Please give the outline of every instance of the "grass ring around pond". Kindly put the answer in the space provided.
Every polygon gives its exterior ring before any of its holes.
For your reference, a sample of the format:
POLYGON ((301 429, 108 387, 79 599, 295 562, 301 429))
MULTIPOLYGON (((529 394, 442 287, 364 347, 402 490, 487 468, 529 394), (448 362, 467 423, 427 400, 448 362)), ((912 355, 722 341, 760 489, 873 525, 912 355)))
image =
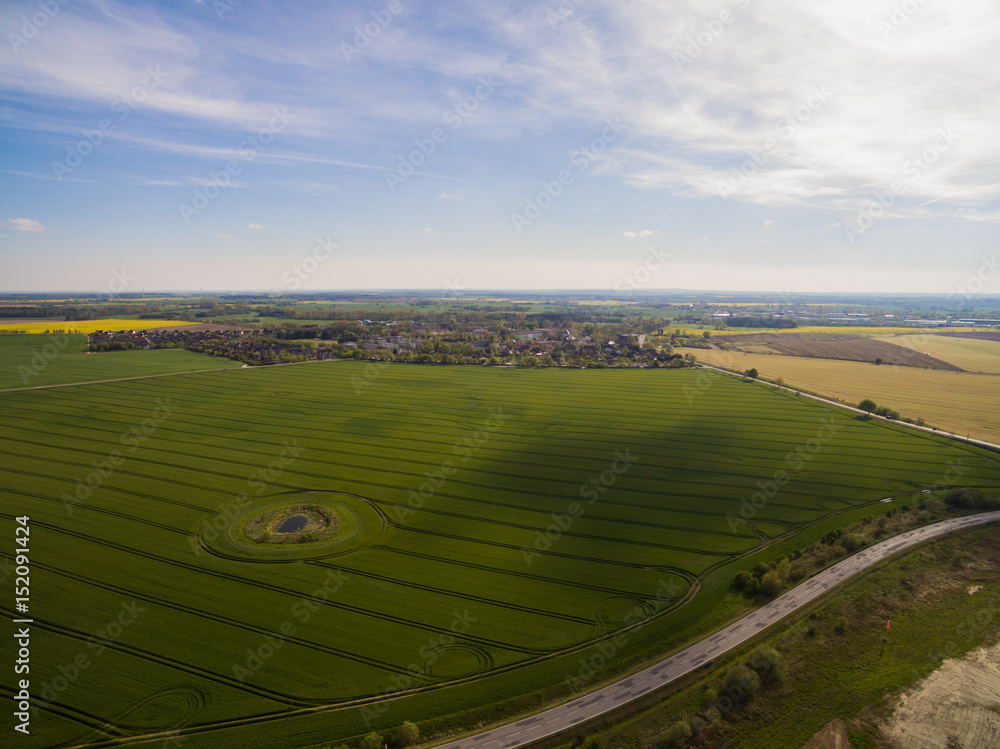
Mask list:
POLYGON ((351 553, 380 541, 389 530, 380 513, 372 504, 362 498, 335 492, 295 492, 231 505, 201 525, 197 534, 200 546, 215 555, 231 559, 268 562, 314 560, 351 553))

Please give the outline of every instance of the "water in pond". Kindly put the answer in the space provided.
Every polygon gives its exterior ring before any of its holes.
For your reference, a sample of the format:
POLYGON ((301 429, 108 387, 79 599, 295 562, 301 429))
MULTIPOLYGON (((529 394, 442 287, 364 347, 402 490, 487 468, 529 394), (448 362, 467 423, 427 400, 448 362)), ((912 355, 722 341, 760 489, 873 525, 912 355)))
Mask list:
POLYGON ((284 520, 277 530, 278 533, 294 533, 299 531, 307 524, 307 518, 303 515, 295 515, 284 520))

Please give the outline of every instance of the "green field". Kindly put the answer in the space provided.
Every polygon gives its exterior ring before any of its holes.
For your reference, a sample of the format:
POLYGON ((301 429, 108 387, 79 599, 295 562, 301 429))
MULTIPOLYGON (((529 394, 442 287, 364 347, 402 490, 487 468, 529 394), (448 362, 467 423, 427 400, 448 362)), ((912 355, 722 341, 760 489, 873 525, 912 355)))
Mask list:
MULTIPOLYGON (((32 689, 45 702, 23 747, 99 746, 114 738, 191 732, 197 747, 294 747, 339 740, 413 720, 430 736, 456 714, 473 710, 482 721, 569 695, 566 680, 580 678, 582 660, 606 653, 593 682, 684 643, 733 613, 721 605, 735 570, 815 540, 827 529, 884 509, 879 500, 932 487, 961 465, 961 485, 1000 488, 1000 456, 879 422, 872 422, 756 384, 694 370, 530 370, 328 362, 1 393, 3 533, 13 539, 15 516, 31 516, 32 689), (335 535, 315 542, 254 547, 241 530, 250 519, 281 508, 324 508, 335 535)), ((4 694, 14 693, 9 668, 0 681, 4 694)))
POLYGON ((946 361, 970 372, 1000 374, 1000 341, 987 340, 936 335, 896 335, 885 340, 946 361))
POLYGON ((128 377, 240 367, 239 362, 178 349, 120 351, 89 354, 85 353, 86 335, 45 335, 27 334, 23 335, 0 335, 0 390, 128 377))
POLYGON ((746 353, 702 349, 696 352, 699 361, 741 371, 755 367, 761 376, 773 380, 782 378, 787 385, 853 404, 867 398, 899 411, 904 417, 921 418, 934 427, 996 443, 1000 442, 1000 423, 995 416, 1000 410, 1000 376, 975 372, 944 371, 901 366, 876 365, 864 362, 818 359, 774 354, 746 353))

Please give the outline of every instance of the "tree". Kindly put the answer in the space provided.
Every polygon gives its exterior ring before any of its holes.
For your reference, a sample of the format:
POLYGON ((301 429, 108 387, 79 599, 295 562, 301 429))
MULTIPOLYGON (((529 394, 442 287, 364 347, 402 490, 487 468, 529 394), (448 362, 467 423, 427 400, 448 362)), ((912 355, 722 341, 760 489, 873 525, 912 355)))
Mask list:
POLYGON ((747 661, 747 665, 758 674, 762 682, 778 682, 783 681, 785 674, 781 654, 771 646, 760 646, 753 651, 747 661))
POLYGON ((760 678, 758 674, 747 666, 741 663, 729 669, 726 675, 725 682, 727 691, 731 694, 735 693, 741 690, 744 694, 751 695, 755 693, 760 685, 760 678))
POLYGON ((765 574, 761 580, 760 587, 760 592, 767 596, 773 596, 780 592, 782 586, 782 582, 781 578, 777 572, 772 570, 765 574))
POLYGON ((384 743, 382 736, 376 732, 371 732, 362 739, 359 745, 360 749, 383 749, 384 743))
POLYGON ((870 416, 872 412, 877 409, 877 404, 871 399, 863 399, 858 405, 859 409, 864 411, 870 416))
POLYGON ((418 742, 420 737, 419 730, 413 722, 405 721, 398 730, 395 736, 395 742, 396 746, 401 748, 409 746, 418 742))
POLYGON ((751 380, 755 380, 758 376, 758 370, 755 368, 752 368, 745 370, 744 375, 751 380))

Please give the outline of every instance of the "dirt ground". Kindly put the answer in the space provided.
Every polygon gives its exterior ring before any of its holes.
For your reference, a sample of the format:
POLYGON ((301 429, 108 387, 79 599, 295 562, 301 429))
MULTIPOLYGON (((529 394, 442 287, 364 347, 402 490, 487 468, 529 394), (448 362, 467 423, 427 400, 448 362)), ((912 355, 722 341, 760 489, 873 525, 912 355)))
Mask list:
POLYGON ((916 684, 902 696, 892 716, 880 727, 887 742, 898 749, 997 749, 1000 745, 1000 645, 974 650, 962 658, 946 660, 932 675, 916 684))
POLYGON ((837 719, 829 723, 816 733, 810 741, 803 745, 802 749, 850 749, 847 725, 843 720, 837 719))

